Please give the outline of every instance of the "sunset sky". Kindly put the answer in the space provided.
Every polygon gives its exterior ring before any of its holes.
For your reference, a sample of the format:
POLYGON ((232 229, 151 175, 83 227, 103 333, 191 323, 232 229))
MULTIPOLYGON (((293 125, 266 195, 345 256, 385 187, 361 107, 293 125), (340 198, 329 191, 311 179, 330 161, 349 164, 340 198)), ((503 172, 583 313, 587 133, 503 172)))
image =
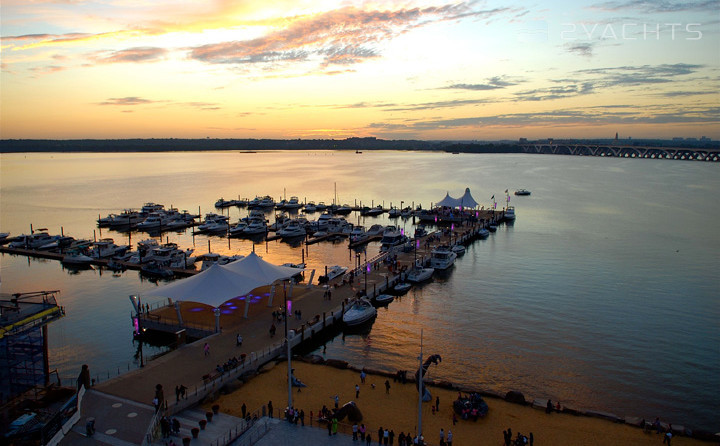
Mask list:
POLYGON ((513 2, 370 1, 92 0, 3 0, 0 12, 2 44, 0 88, 0 138, 340 138, 366 135, 389 139, 485 140, 526 138, 598 137, 669 138, 675 136, 720 139, 720 1, 624 0, 513 2))

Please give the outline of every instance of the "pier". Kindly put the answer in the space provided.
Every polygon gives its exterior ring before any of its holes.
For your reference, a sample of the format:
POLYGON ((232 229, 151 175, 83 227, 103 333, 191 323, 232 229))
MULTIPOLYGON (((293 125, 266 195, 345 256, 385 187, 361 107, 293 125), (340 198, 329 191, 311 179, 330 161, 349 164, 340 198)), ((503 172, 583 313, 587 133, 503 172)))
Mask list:
MULTIPOLYGON (((292 309, 301 311, 302 317, 287 317, 290 348, 297 348, 333 335, 341 329, 343 309, 355 297, 365 292, 371 298, 400 282, 404 268, 412 265, 415 258, 427 259, 435 246, 456 243, 469 244, 476 238, 481 225, 477 224, 461 224, 429 235, 414 242, 415 250, 383 252, 350 270, 344 275, 330 280, 325 287, 301 282, 293 285, 282 283, 255 289, 250 305, 221 305, 220 330, 215 327, 215 313, 211 307, 186 301, 180 303, 181 323, 171 300, 147 310, 139 310, 134 315, 141 330, 178 333, 179 347, 137 369, 113 377, 91 374, 95 383, 84 395, 80 410, 82 421, 93 416, 98 432, 113 432, 90 439, 84 436, 84 423, 77 423, 59 444, 115 444, 119 441, 134 444, 152 444, 157 439, 161 415, 173 415, 202 402, 247 374, 253 374, 265 364, 285 355, 287 351, 282 329, 284 322, 277 319, 277 312, 283 309, 285 300, 291 303, 292 309), (158 383, 164 390, 164 400, 160 411, 156 413, 150 404, 158 383), (181 384, 187 388, 186 398, 176 399, 173 390, 181 384), (236 359, 235 366, 220 372, 217 367, 236 359), (268 329, 273 322, 278 325, 278 334, 272 337, 268 329), (182 344, 182 339, 203 337, 195 342, 182 344), (242 346, 235 345, 238 333, 243 337, 242 346), (397 263, 384 262, 389 256, 396 257, 397 263), (209 355, 204 353, 205 342, 209 347, 209 355)), ((493 217, 499 219, 500 213, 493 213, 493 217)))

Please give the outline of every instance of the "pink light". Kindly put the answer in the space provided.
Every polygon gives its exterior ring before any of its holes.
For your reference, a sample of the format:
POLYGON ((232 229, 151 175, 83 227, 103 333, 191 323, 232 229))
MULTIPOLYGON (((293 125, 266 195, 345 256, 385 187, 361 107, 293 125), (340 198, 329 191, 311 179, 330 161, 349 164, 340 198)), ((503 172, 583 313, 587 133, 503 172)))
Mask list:
POLYGON ((291 310, 292 305, 292 301, 288 300, 287 303, 287 312, 289 313, 291 310))
POLYGON ((369 264, 367 264, 366 267, 366 272, 369 273, 371 272, 371 268, 369 264))
POLYGON ((454 230, 454 224, 455 223, 451 224, 451 230, 454 230))

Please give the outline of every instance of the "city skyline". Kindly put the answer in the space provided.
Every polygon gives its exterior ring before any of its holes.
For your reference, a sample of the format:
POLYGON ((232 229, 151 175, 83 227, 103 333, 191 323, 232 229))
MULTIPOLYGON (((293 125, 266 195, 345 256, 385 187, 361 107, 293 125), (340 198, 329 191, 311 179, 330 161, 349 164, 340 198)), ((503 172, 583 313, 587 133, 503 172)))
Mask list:
POLYGON ((720 137, 720 0, 648 2, 633 0, 505 4, 498 2, 276 2, 269 4, 220 0, 210 2, 156 1, 10 1, 3 2, 0 114, 1 138, 244 138, 315 139, 371 136, 385 139, 488 140, 527 138, 612 138, 616 132, 633 138, 720 137))

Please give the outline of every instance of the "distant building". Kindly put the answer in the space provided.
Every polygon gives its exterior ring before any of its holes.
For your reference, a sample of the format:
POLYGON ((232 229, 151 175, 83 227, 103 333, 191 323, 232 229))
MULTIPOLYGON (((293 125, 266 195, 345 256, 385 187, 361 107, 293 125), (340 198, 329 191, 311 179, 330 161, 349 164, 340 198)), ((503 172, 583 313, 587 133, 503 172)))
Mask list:
POLYGON ((700 141, 708 142, 712 140, 711 138, 705 136, 701 136, 700 141))
POLYGON ((618 133, 619 132, 616 132, 615 137, 615 141, 617 141, 619 136, 618 133))
POLYGON ((685 139, 682 137, 674 137, 673 136, 672 141, 682 141, 685 139))
POLYGON ((528 139, 526 138, 519 138, 519 143, 522 144, 526 144, 528 143, 528 139))

